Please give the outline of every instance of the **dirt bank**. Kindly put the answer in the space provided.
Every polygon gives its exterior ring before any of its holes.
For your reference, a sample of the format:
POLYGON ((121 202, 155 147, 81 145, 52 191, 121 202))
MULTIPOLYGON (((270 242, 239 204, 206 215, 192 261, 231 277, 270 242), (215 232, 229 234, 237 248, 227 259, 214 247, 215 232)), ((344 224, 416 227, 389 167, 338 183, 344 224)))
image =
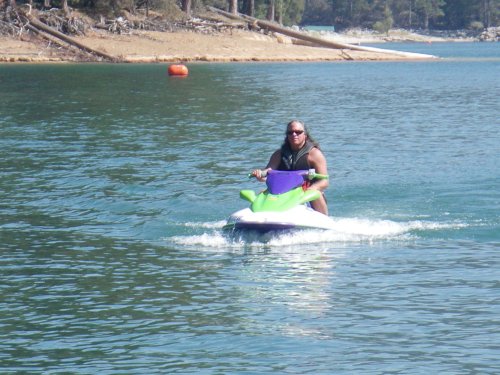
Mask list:
MULTIPOLYGON (((114 56, 125 62, 139 62, 212 61, 226 62, 231 61, 329 61, 352 60, 401 60, 405 57, 372 52, 333 49, 292 44, 291 38, 266 35, 261 33, 244 30, 235 30, 231 32, 214 34, 205 34, 188 31, 169 32, 147 31, 140 31, 136 30, 125 36, 97 30, 91 32, 84 36, 73 37, 78 41, 90 47, 114 56)), ((10 37, 0 37, 0 62, 43 62, 88 61, 90 57, 78 51, 65 49, 53 43, 32 35, 18 39, 10 37)))
MULTIPOLYGON (((403 55, 383 53, 379 51, 360 51, 349 49, 336 49, 297 44, 295 39, 280 34, 256 30, 251 31, 246 27, 227 27, 223 30, 211 31, 190 30, 148 31, 135 28, 128 28, 123 32, 115 33, 92 26, 79 36, 71 36, 74 40, 92 49, 114 57, 117 61, 133 63, 209 61, 213 62, 246 61, 330 61, 353 60, 357 61, 376 60, 407 60, 413 58, 403 55)), ((0 36, 0 62, 75 62, 96 61, 96 57, 75 47, 62 46, 56 42, 56 38, 43 38, 35 33, 24 30, 15 36, 0 36)), ((357 45, 361 44, 387 41, 388 35, 377 35, 360 32, 351 32, 346 34, 316 35, 318 37, 357 45)), ((436 41, 436 38, 426 38, 420 35, 395 33, 390 37, 396 40, 436 41)))

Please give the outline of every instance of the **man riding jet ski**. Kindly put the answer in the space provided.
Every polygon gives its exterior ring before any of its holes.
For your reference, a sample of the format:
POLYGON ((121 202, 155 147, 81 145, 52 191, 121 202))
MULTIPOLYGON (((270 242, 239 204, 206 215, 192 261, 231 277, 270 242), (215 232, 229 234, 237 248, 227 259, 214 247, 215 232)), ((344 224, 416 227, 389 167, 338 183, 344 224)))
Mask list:
POLYGON ((251 203, 250 207, 236 212, 229 217, 225 226, 224 230, 255 230, 261 232, 267 232, 277 230, 302 229, 332 229, 333 221, 328 215, 327 206, 323 191, 328 185, 328 180, 326 160, 318 145, 310 136, 302 122, 295 120, 288 123, 285 140, 281 148, 273 153, 265 170, 255 170, 249 175, 266 182, 267 189, 257 195, 251 190, 241 190, 240 196, 251 203))
MULTIPOLYGON (((302 121, 293 120, 287 124, 286 136, 280 149, 276 150, 272 155, 265 169, 261 170, 257 169, 252 172, 252 175, 260 181, 265 181, 265 176, 268 171, 273 170, 289 171, 314 169, 317 174, 328 175, 326 159, 321 151, 318 143, 311 137, 307 128, 302 121)), ((312 208, 328 216, 328 207, 323 192, 329 185, 328 179, 314 179, 306 186, 307 190, 316 190, 321 193, 319 198, 311 202, 312 208)))

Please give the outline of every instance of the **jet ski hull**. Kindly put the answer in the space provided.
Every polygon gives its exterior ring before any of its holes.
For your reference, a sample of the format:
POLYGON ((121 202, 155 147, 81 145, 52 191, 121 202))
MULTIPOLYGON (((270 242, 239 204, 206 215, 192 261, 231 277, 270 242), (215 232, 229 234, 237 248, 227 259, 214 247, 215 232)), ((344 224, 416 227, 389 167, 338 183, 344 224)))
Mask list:
POLYGON ((300 205, 288 210, 281 212, 254 212, 250 209, 246 208, 236 212, 229 217, 226 224, 223 229, 227 231, 236 230, 241 230, 256 231, 261 233, 265 233, 273 231, 286 231, 312 229, 318 229, 327 230, 333 228, 333 220, 327 216, 320 213, 304 205, 300 205))

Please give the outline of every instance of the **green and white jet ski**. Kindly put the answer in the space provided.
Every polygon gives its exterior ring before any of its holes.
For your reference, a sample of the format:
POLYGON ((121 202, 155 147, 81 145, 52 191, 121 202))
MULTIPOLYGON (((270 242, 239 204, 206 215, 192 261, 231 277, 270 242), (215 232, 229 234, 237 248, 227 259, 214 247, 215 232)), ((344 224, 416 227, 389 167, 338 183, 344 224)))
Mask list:
POLYGON ((305 185, 306 181, 321 178, 328 178, 328 176, 315 173, 314 169, 309 170, 285 171, 272 170, 268 172, 266 181, 267 189, 257 194, 252 190, 240 190, 240 197, 250 202, 250 207, 238 211, 230 215, 225 226, 223 227, 224 231, 256 231, 262 233, 273 231, 287 231, 301 229, 333 229, 333 221, 330 217, 311 209, 309 202, 319 199, 321 192, 314 190, 306 190, 305 185))

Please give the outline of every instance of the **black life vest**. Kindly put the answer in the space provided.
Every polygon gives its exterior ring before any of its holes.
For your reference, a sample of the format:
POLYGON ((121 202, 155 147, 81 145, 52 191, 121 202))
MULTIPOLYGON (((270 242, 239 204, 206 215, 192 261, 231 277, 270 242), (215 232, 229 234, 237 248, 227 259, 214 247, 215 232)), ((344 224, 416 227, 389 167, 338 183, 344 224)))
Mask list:
POLYGON ((311 141, 307 140, 304 146, 300 150, 293 152, 288 144, 283 145, 281 149, 281 158, 278 170, 307 170, 311 168, 308 161, 308 155, 311 150, 316 147, 311 141))

